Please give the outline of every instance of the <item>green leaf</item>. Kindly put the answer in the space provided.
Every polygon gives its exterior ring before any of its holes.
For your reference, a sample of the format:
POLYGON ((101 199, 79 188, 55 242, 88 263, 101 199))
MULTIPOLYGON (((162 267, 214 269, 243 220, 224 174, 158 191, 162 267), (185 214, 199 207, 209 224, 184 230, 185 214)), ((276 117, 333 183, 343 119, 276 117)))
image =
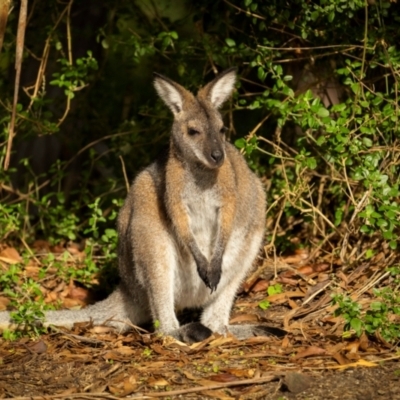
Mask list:
POLYGON ((358 336, 360 336, 362 332, 362 321, 358 318, 352 318, 350 322, 350 326, 354 329, 358 336))
POLYGON ((266 73, 264 69, 260 66, 257 71, 257 75, 260 80, 263 81, 264 81, 267 74, 266 73))
POLYGON ((171 37, 176 40, 178 39, 178 33, 175 31, 171 31, 170 34, 171 37))
POLYGON ((245 139, 244 138, 240 138, 235 141, 235 146, 240 149, 244 148, 245 146, 246 148, 247 143, 245 139))
POLYGON ((263 310, 265 310, 269 308, 270 306, 270 302, 266 300, 262 301, 257 305, 263 310))
POLYGON ((236 46, 236 42, 234 40, 230 38, 226 38, 225 40, 226 44, 230 47, 234 47, 236 46))
POLYGON ((330 115, 329 111, 325 108, 324 107, 320 107, 318 110, 317 115, 323 118, 326 117, 328 117, 330 115))
POLYGON ((269 286, 267 290, 268 295, 270 295, 270 296, 275 294, 279 294, 283 292, 282 287, 282 285, 277 283, 277 284, 269 286))
POLYGON ((365 254, 365 258, 368 259, 370 259, 375 255, 375 251, 371 249, 368 249, 365 254))
POLYGON ((360 84, 358 83, 353 83, 350 87, 354 94, 358 95, 360 91, 360 84))
POLYGON ((367 147, 372 147, 373 143, 371 139, 367 138, 364 137, 362 140, 364 145, 367 147))
POLYGON ((313 157, 309 157, 308 159, 307 157, 306 163, 307 167, 311 169, 315 169, 317 167, 317 163, 315 158, 313 157))

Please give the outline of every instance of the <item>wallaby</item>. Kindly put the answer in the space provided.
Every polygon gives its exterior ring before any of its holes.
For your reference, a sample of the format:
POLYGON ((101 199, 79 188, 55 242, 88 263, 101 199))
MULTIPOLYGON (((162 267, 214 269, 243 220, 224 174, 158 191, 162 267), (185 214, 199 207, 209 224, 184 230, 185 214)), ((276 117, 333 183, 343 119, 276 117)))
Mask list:
MULTIPOLYGON (((118 217, 120 286, 107 299, 81 310, 50 311, 45 313, 45 325, 72 326, 74 322, 91 321, 95 324, 110 324, 123 331, 129 329, 130 324, 141 325, 152 320, 160 332, 188 342, 201 341, 213 332, 225 334, 229 331, 240 339, 274 330, 250 325, 229 325, 229 317, 236 293, 258 254, 264 235, 266 198, 261 182, 248 167, 242 155, 226 139, 226 129, 218 110, 231 94, 236 80, 236 69, 230 68, 200 89, 196 96, 177 83, 159 74, 154 74, 154 85, 158 94, 174 115, 170 144, 166 154, 139 173, 134 181, 118 217), (180 326, 175 311, 185 308, 203 308, 200 322, 180 326)), ((0 316, 0 328, 11 325, 9 313, 2 312, 0 316)))

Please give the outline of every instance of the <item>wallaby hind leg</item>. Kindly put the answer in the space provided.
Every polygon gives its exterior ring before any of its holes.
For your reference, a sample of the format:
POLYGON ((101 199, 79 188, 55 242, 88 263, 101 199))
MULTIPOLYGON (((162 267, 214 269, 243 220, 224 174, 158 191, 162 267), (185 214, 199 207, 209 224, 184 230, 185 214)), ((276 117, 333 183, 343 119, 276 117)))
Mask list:
MULTIPOLYGON (((174 287, 176 264, 176 253, 172 239, 166 231, 158 228, 156 222, 151 225, 137 231, 141 233, 141 247, 134 250, 135 258, 135 268, 140 280, 146 283, 147 296, 152 320, 155 324, 156 329, 166 334, 170 334, 179 328, 179 323, 175 313, 174 294, 174 287), (151 248, 156 248, 156 251, 152 251, 151 248), (149 245, 145 245, 147 239, 149 245), (143 250, 146 254, 140 254, 143 250)), ((136 221, 136 227, 138 226, 136 221)))
POLYGON ((154 165, 138 175, 120 212, 118 220, 119 239, 121 243, 125 243, 125 247, 120 248, 119 268, 122 281, 133 297, 139 299, 146 299, 140 307, 145 309, 149 317, 155 324, 158 330, 167 334, 179 328, 179 323, 176 317, 174 307, 174 290, 175 274, 177 262, 175 245, 168 226, 168 222, 163 214, 160 202, 160 189, 156 186, 158 172, 158 166, 154 165), (137 293, 139 287, 141 292, 137 293))
MULTIPOLYGON (((257 255, 263 235, 263 228, 258 231, 252 232, 245 237, 238 233, 233 236, 227 247, 223 261, 223 274, 231 274, 231 279, 221 290, 211 303, 205 307, 201 318, 201 323, 213 331, 224 334, 229 330, 229 319, 235 296, 243 280, 250 269, 253 261, 257 255), (238 241, 249 243, 249 246, 245 248, 238 246, 238 241)), ((241 339, 254 335, 250 329, 247 336, 246 336, 244 327, 235 330, 237 334, 242 329, 241 339)))

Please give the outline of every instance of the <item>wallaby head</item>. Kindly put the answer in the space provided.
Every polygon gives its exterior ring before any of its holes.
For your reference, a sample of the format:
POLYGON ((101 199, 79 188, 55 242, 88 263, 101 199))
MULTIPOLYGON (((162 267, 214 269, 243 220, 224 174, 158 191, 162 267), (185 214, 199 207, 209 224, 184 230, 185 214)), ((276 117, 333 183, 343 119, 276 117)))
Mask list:
POLYGON ((191 164, 209 169, 219 168, 223 164, 225 157, 225 128, 218 109, 227 99, 233 90, 236 79, 236 69, 232 68, 223 72, 201 89, 196 96, 177 83, 159 74, 155 74, 154 85, 159 95, 175 116, 172 131, 172 145, 178 156, 191 164))

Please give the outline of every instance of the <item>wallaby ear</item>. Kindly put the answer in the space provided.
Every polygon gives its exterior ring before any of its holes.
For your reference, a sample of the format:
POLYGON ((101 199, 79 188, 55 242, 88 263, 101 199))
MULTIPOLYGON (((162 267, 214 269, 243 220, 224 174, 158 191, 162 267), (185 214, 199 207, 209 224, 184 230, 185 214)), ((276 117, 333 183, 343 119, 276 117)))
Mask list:
POLYGON ((210 102, 215 106, 213 107, 219 108, 228 98, 231 94, 233 90, 237 75, 237 69, 234 67, 226 70, 220 74, 212 81, 205 86, 201 91, 201 95, 206 96, 210 102))
POLYGON ((157 73, 153 73, 154 77, 154 86, 158 94, 167 106, 170 108, 174 115, 176 115, 182 111, 183 105, 183 92, 185 89, 178 84, 174 82, 168 78, 161 75, 157 73))

